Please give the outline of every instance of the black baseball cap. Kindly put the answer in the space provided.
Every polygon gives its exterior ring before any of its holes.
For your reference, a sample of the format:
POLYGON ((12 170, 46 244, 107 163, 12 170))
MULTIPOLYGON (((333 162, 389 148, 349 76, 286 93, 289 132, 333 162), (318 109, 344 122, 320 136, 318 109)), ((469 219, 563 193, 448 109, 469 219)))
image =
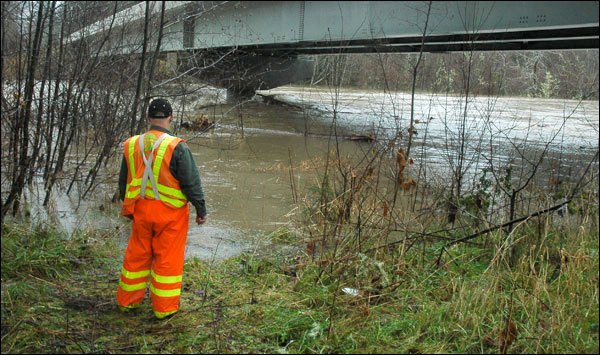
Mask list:
POLYGON ((167 100, 158 98, 152 101, 148 108, 148 116, 151 118, 164 118, 169 117, 172 113, 172 109, 170 104, 167 100))

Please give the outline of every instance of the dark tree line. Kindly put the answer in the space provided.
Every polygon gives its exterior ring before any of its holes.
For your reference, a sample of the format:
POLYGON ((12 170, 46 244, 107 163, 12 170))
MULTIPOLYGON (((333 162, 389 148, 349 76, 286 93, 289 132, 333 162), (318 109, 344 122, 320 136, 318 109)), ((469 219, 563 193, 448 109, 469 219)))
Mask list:
MULTIPOLYGON (((597 49, 584 50, 473 52, 473 69, 471 81, 471 90, 473 95, 502 96, 516 96, 570 99, 597 100, 599 83, 599 58, 597 49)), ((344 86, 374 89, 384 89, 385 81, 393 83, 391 90, 409 92, 412 88, 412 69, 419 58, 419 54, 355 54, 347 57, 346 71, 340 83, 344 86)), ((470 53, 423 53, 416 90, 423 92, 452 93, 459 93, 463 91, 462 65, 464 57, 470 53)), ((315 56, 316 68, 314 82, 325 85, 326 81, 321 80, 330 69, 335 56, 315 56)))

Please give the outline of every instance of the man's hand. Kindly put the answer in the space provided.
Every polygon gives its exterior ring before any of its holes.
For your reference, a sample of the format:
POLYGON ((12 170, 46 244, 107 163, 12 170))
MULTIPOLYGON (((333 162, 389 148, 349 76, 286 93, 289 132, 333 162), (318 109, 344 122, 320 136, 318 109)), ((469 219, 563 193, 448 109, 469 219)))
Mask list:
POLYGON ((202 216, 197 216, 196 219, 196 223, 199 225, 205 223, 207 219, 207 216, 201 217, 202 216))

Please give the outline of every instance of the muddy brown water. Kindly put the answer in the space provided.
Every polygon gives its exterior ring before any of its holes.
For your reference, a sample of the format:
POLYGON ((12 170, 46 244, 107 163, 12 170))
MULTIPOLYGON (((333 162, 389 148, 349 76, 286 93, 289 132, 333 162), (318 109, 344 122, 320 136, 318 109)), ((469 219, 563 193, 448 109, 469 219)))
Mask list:
MULTIPOLYGON (((332 143, 325 135, 330 129, 329 125, 316 121, 307 122, 302 111, 286 105, 266 105, 259 100, 246 103, 242 108, 243 118, 236 106, 224 105, 203 111, 218 120, 216 128, 202 133, 174 129, 174 133, 185 139, 198 165, 205 194, 209 221, 199 226, 194 223, 195 210, 192 206, 186 253, 187 257, 198 257, 202 259, 219 261, 244 252, 268 252, 271 244, 269 234, 279 230, 294 229, 293 221, 303 206, 294 202, 306 195, 306 190, 319 184, 317 171, 332 143), (305 134, 307 129, 317 133, 305 134)), ((51 214, 69 235, 90 229, 95 229, 118 235, 121 247, 125 249, 131 229, 128 220, 119 216, 119 205, 109 203, 110 192, 105 192, 100 189, 98 195, 106 195, 98 200, 88 199, 80 201, 76 195, 55 194, 50 207, 51 214)), ((34 188, 28 193, 34 217, 39 221, 49 216, 41 207, 44 189, 34 188)), ((339 139, 339 150, 345 156, 355 156, 369 147, 368 143, 339 139)), ((111 169, 112 185, 103 187, 108 191, 114 191, 117 185, 118 159, 115 159, 111 169)))
MULTIPOLYGON (((225 104, 199 109, 187 116, 203 114, 215 121, 215 129, 202 133, 174 129, 174 133, 187 140, 200 171, 209 214, 207 223, 197 227, 191 218, 186 254, 206 260, 222 260, 245 251, 278 252, 271 248, 269 233, 285 228, 294 229, 293 221, 302 211, 302 203, 295 203, 295 198, 302 199, 310 189, 319 185, 320 174, 316 168, 333 146, 328 136, 332 131, 332 118, 335 111, 338 134, 342 136, 375 134, 382 137, 407 129, 409 95, 405 94, 392 95, 354 90, 341 90, 336 100, 336 93, 327 90, 292 87, 284 87, 260 93, 288 104, 267 104, 259 97, 242 105, 225 104)), ((510 140, 534 147, 554 135, 562 122, 568 126, 555 137, 555 147, 576 167, 581 167, 598 146, 598 101, 579 102, 574 101, 513 98, 490 99, 479 98, 469 103, 469 114, 483 118, 468 125, 466 132, 474 138, 469 142, 486 141, 483 145, 468 144, 467 153, 477 156, 500 151, 510 140)), ((419 133, 416 137, 414 154, 429 164, 428 177, 445 177, 454 152, 448 149, 458 130, 463 107, 460 99, 418 94, 415 106, 419 133)), ((127 222, 118 216, 118 208, 103 201, 104 211, 99 211, 99 201, 79 201, 74 197, 56 196, 53 206, 58 219, 69 233, 86 228, 101 228, 119 234, 122 247, 126 246, 129 230, 127 222)), ((340 139, 337 146, 342 156, 350 159, 362 156, 369 146, 367 142, 340 139)), ((118 167, 116 159, 112 169, 114 189, 118 167)), ((501 164, 508 158, 498 153, 494 158, 501 164)), ((573 170, 565 168, 565 174, 573 174, 573 170)))
MULTIPOLYGON (((305 196, 307 189, 318 186, 320 177, 317 172, 332 142, 321 134, 330 128, 314 122, 309 125, 312 132, 320 132, 319 136, 304 134, 306 126, 302 113, 287 107, 252 102, 245 105, 243 125, 236 113, 217 115, 219 123, 215 130, 199 135, 183 132, 179 135, 186 138, 199 167, 209 213, 209 222, 201 226, 192 225, 188 234, 188 253, 203 258, 224 258, 237 254, 243 250, 255 250, 269 245, 269 233, 279 230, 293 229, 292 221, 303 205, 294 203, 305 196)), ((369 147, 366 143, 341 139, 338 144, 344 156, 356 156, 369 147)))

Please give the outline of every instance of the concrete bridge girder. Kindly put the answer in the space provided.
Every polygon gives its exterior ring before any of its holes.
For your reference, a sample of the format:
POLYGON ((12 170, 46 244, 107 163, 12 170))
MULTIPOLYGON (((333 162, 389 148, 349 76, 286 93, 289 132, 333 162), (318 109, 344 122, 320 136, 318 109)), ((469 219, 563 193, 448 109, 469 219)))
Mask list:
MULTIPOLYGON (((198 75, 210 79, 212 83, 244 91, 252 87, 268 88, 308 78, 312 73, 312 64, 300 55, 354 53, 472 51, 598 48, 599 1, 353 1, 174 1, 166 3, 166 22, 160 50, 166 53, 179 52, 178 61, 185 70, 196 66, 198 75), (201 65, 188 53, 213 52, 201 65), (210 58, 216 62, 207 65, 210 58), (218 56, 228 53, 225 59, 218 56)), ((119 14, 119 26, 130 27, 128 31, 113 31, 122 36, 107 48, 107 54, 115 48, 123 54, 141 53, 145 2, 141 2, 119 14)), ((88 35, 83 31, 71 35, 70 40, 99 36, 106 28, 111 18, 88 26, 88 35)), ((154 25, 162 2, 150 1, 154 25)), ((157 41, 155 25, 148 48, 154 48, 157 41)))

